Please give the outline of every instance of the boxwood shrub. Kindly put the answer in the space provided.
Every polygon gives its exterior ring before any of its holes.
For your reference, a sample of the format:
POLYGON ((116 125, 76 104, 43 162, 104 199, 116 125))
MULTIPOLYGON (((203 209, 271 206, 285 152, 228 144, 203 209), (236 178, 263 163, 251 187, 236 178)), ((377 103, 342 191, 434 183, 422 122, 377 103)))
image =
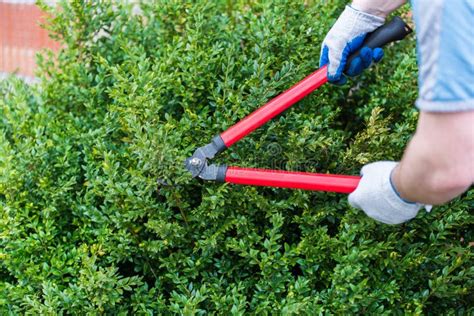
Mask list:
MULTIPOLYGON (((379 224, 347 205, 347 197, 340 194, 207 183, 190 178, 182 163, 196 148, 317 68, 321 41, 347 1, 286 1, 282 0, 196 1, 166 0, 131 4, 124 1, 64 1, 48 25, 53 37, 63 45, 58 55, 46 52, 38 57, 40 82, 31 87, 14 78, 0 82, 0 308, 3 314, 113 314, 162 315, 323 314, 468 314, 473 312, 473 190, 430 213, 422 212, 407 224, 392 226, 379 224)), ((384 61, 344 87, 325 86, 221 155, 217 161, 233 165, 347 174, 357 174, 364 163, 384 159, 398 160, 415 127, 418 114, 413 105, 417 95, 415 43, 413 37, 388 48, 384 61)))

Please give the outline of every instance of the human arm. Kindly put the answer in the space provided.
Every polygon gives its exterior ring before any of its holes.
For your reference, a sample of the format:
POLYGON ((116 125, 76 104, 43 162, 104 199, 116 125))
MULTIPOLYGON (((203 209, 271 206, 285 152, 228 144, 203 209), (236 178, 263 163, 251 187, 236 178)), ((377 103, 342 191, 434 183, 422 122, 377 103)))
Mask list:
POLYGON ((353 0, 351 6, 360 11, 361 11, 384 18, 392 12, 400 7, 406 3, 406 0, 391 0, 393 1, 387 0, 353 0))
POLYGON ((474 182, 474 111, 445 113, 427 112, 422 110, 416 132, 406 150, 400 163, 384 161, 367 165, 362 169, 363 177, 358 187, 349 197, 349 203, 353 206, 361 209, 369 216, 381 222, 389 224, 399 224, 414 218, 423 206, 442 204, 456 197, 468 189, 474 182))
POLYGON ((458 14, 469 11, 469 5, 461 1, 446 7, 434 6, 427 2, 414 2, 412 9, 417 28, 417 34, 419 74, 419 93, 416 105, 421 110, 417 130, 406 150, 400 163, 383 161, 369 164, 361 169, 362 178, 357 188, 349 197, 349 203, 353 206, 361 209, 369 216, 379 221, 390 224, 398 224, 414 218, 423 206, 442 204, 461 194, 472 186, 474 178, 474 92, 470 83, 473 77, 473 64, 469 48, 464 44, 469 36, 471 20, 469 14, 458 14))
POLYGON ((400 164, 396 167, 392 175, 393 182, 401 197, 407 200, 436 205, 447 202, 467 190, 474 182, 474 110, 464 112, 441 113, 431 112, 421 112, 416 132, 406 149, 400 164))

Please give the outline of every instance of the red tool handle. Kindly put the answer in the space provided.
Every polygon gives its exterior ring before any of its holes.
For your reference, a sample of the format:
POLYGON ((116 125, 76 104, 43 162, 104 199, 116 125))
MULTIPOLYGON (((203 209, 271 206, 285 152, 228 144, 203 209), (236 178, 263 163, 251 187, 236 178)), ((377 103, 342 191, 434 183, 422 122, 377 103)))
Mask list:
POLYGON ((343 193, 350 193, 355 190, 360 180, 360 176, 339 175, 284 171, 249 168, 231 167, 227 167, 225 175, 225 182, 237 184, 286 188, 323 191, 343 193))
POLYGON ((260 108, 256 110, 233 126, 220 134, 220 136, 227 148, 229 147, 250 133, 293 105, 318 88, 322 85, 327 82, 327 67, 324 66, 308 76, 286 91, 273 99, 260 108))

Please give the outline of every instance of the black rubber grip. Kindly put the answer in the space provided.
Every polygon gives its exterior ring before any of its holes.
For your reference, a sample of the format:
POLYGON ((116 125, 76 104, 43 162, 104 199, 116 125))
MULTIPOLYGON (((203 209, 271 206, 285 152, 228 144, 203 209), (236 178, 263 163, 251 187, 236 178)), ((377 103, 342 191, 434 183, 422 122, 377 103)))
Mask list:
MULTIPOLYGON (((401 40, 411 33, 412 29, 399 17, 395 16, 391 21, 383 25, 374 31, 369 34, 365 39, 361 47, 361 48, 366 46, 373 49, 373 48, 382 47, 389 43, 401 40)), ((351 62, 359 55, 360 49, 348 58, 346 63, 345 72, 349 69, 351 62)))
POLYGON ((216 155, 224 151, 227 147, 222 139, 222 138, 219 134, 212 139, 212 143, 214 147, 216 150, 216 155))
POLYGON ((221 183, 225 182, 226 173, 228 168, 226 165, 219 165, 218 168, 216 176, 216 181, 221 183))

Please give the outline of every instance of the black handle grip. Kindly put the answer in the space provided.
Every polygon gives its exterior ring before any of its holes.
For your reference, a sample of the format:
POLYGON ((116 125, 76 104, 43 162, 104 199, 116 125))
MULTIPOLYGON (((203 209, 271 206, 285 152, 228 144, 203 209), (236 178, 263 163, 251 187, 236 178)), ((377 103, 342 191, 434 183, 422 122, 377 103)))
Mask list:
MULTIPOLYGON (((361 48, 365 46, 372 48, 382 47, 389 43, 401 40, 411 33, 412 29, 399 17, 395 16, 391 21, 383 25, 374 31, 369 34, 365 39, 361 47, 361 48)), ((345 71, 348 71, 351 63, 360 53, 360 49, 348 57, 346 64, 345 71)))

